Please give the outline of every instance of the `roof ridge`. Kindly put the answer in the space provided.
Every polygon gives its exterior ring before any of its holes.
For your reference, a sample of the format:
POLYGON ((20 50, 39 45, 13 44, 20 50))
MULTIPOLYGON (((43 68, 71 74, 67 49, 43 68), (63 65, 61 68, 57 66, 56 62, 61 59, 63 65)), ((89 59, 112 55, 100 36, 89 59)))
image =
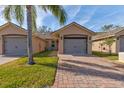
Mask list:
POLYGON ((92 37, 94 41, 95 40, 102 39, 103 38, 115 36, 117 33, 123 30, 124 30, 124 27, 119 27, 121 28, 112 29, 114 30, 107 31, 104 33, 97 34, 92 37))
POLYGON ((86 30, 90 33, 94 34, 95 32, 89 29, 84 26, 83 26, 80 24, 74 21, 75 22, 72 22, 64 26, 53 32, 52 33, 56 32, 69 26, 73 24, 77 26, 80 26, 81 28, 86 30))

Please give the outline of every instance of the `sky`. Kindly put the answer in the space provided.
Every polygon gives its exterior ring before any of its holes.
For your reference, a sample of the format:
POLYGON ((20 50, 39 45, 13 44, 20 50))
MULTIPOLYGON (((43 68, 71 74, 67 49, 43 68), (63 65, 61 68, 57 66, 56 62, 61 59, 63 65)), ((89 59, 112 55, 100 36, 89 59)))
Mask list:
MULTIPOLYGON (((94 6, 96 5, 65 5, 67 6, 63 6, 68 16, 67 21, 64 25, 66 25, 72 22, 76 22, 81 25, 87 27, 87 28, 93 30, 91 31, 97 32, 101 31, 101 27, 108 24, 111 24, 124 26, 124 6, 120 6, 108 5, 110 6, 105 5, 97 6, 99 5, 94 6)), ((49 27, 54 31, 62 27, 64 27, 59 24, 59 23, 57 19, 49 12, 47 12, 47 13, 39 9, 37 9, 37 27, 42 26, 44 25, 49 27)), ((3 15, 3 10, 5 6, 0 6, 0 25, 1 25, 7 22, 4 18, 3 15)), ((26 19, 23 25, 24 28, 27 28, 26 23, 26 19)), ((16 24, 18 24, 14 18, 12 21, 12 22, 16 24)), ((26 15, 25 16, 26 18, 26 15)))

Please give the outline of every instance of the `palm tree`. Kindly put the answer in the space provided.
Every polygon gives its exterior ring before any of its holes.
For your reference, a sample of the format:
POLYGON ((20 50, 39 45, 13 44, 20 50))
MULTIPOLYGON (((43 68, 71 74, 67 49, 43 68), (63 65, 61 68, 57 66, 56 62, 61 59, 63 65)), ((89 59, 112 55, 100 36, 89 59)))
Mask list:
MULTIPOLYGON (((36 31, 36 16, 37 18, 36 10, 36 6, 30 5, 21 6, 19 5, 14 5, 16 6, 8 5, 10 6, 6 6, 4 10, 4 16, 7 21, 12 21, 10 20, 14 17, 20 25, 21 26, 23 25, 24 21, 25 10, 26 10, 27 22, 27 27, 28 31, 27 40, 28 44, 27 42, 28 57, 28 64, 33 65, 31 64, 35 64, 34 60, 33 60, 32 45, 32 31, 36 31)), ((57 18, 60 24, 61 25, 62 25, 66 22, 67 16, 67 15, 63 7, 58 5, 42 5, 44 6, 39 6, 37 7, 46 12, 49 11, 57 18)))

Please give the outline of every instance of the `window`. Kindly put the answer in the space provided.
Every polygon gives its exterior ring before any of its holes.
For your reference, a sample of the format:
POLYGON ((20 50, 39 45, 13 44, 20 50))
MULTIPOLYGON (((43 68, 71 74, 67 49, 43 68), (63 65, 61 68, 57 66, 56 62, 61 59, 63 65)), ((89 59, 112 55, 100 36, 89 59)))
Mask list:
POLYGON ((51 47, 55 47, 55 41, 52 41, 51 46, 51 47))
POLYGON ((102 49, 105 50, 105 47, 102 49))
POLYGON ((55 47, 54 43, 53 45, 52 43, 52 47, 55 47))

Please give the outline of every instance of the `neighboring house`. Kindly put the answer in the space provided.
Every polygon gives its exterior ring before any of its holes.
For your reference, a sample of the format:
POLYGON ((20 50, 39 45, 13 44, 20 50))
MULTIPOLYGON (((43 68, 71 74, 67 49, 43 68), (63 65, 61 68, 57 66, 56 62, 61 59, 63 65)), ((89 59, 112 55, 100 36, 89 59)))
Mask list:
POLYGON ((105 52, 109 52, 109 47, 105 44, 102 43, 106 40, 105 39, 109 37, 109 38, 113 38, 115 41, 111 47, 111 49, 112 53, 116 53, 117 54, 119 52, 124 52, 124 27, 119 27, 121 28, 117 28, 107 32, 104 32, 98 33, 92 37, 92 50, 94 51, 105 52))
POLYGON ((54 35, 58 41, 58 53, 61 54, 65 54, 80 55, 91 54, 92 50, 92 46, 91 37, 94 33, 95 34, 94 32, 74 22, 70 24, 65 26, 58 30, 52 33, 53 37, 54 35))
MULTIPOLYGON (((58 50, 58 53, 61 54, 65 54, 80 55, 91 54, 92 52, 92 43, 91 38, 93 34, 94 36, 94 32, 74 22, 70 24, 65 26, 58 30, 54 32, 50 33, 45 33, 37 32, 33 33, 33 38, 32 36, 33 44, 33 53, 42 52, 40 51, 49 50, 58 50)), ((19 26, 18 26, 10 22, 5 24, 0 27, 0 54, 7 55, 26 55, 27 53, 27 31, 19 26)))
MULTIPOLYGON (((19 26, 16 25, 12 23, 9 22, 1 26, 0 27, 0 54, 7 55, 27 55, 27 31, 19 26)), ((33 53, 38 53, 36 52, 44 51, 46 46, 46 41, 40 37, 39 37, 35 35, 34 34, 32 38, 33 44, 33 53)))

